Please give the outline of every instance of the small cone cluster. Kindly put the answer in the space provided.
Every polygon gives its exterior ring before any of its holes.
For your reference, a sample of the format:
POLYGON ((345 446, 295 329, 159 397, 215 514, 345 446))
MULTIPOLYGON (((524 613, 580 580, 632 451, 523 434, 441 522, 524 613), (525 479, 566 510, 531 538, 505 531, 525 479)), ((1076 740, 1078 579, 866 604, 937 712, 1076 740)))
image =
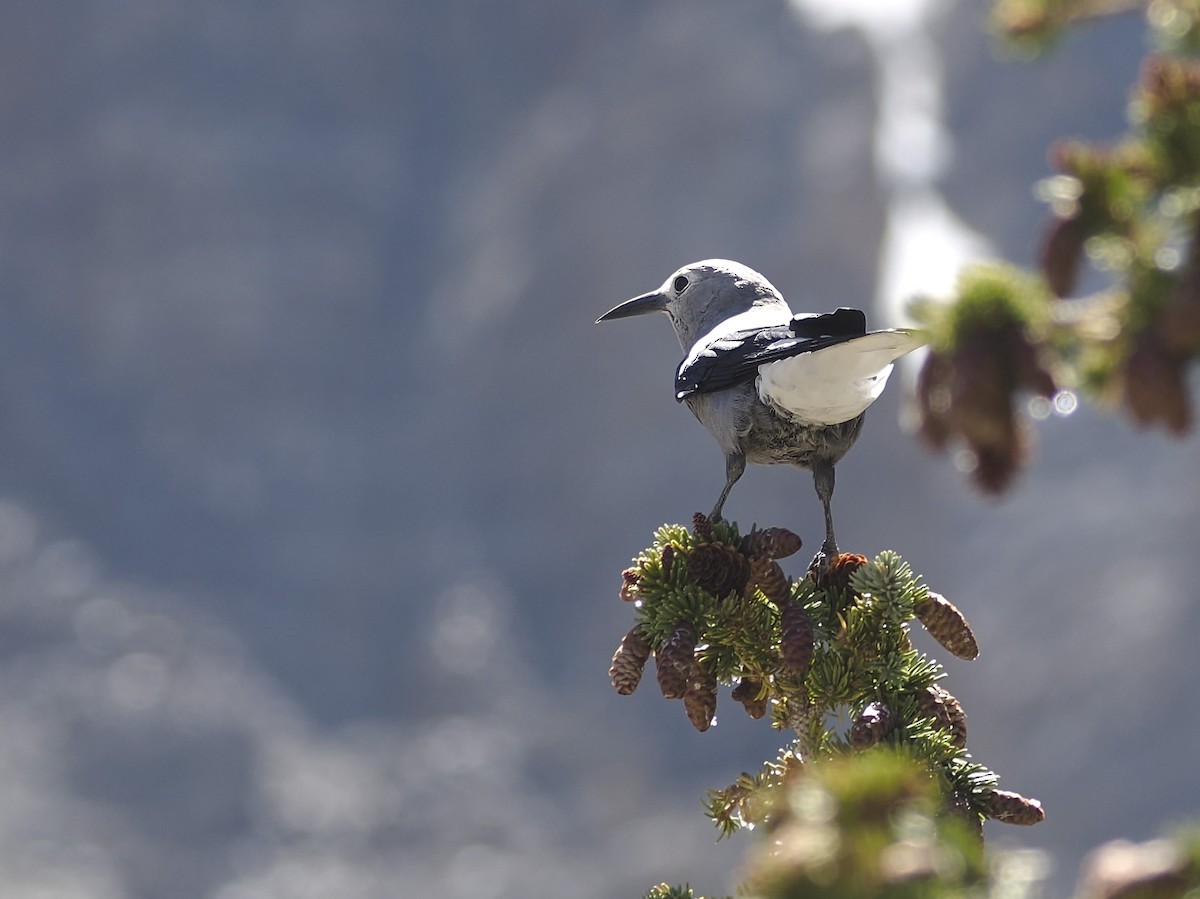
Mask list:
POLYGON ((921 415, 921 436, 933 447, 942 451, 955 438, 961 439, 976 460, 972 478, 983 491, 998 494, 1007 488, 1027 454, 1030 437, 1025 423, 1017 418, 1014 409, 1015 395, 1024 390, 1050 399, 1056 391, 1055 383, 1038 358, 1037 351, 1018 323, 1011 322, 978 330, 960 339, 952 352, 931 352, 921 371, 917 389, 921 415))
POLYGON ((977 659, 979 652, 977 642, 971 627, 959 610, 941 595, 930 591, 927 597, 914 604, 914 613, 934 639, 951 653, 959 658, 970 660, 977 659))
MULTIPOLYGON (((780 608, 790 602, 792 583, 775 560, 797 552, 802 544, 799 536, 784 528, 761 528, 728 542, 729 529, 717 526, 700 512, 693 516, 694 541, 688 550, 678 541, 661 543, 657 553, 661 573, 652 574, 657 578, 678 578, 678 565, 684 565, 688 582, 725 603, 727 597, 750 597, 756 588, 780 608)), ((691 723, 700 731, 708 730, 714 720, 719 682, 710 666, 697 654, 700 632, 690 620, 678 620, 660 646, 651 646, 641 625, 629 631, 613 656, 609 674, 616 691, 627 696, 637 688, 650 654, 655 658, 656 678, 663 697, 682 700, 691 723)), ((807 670, 813 651, 812 622, 799 606, 788 615, 784 633, 784 662, 800 673, 807 670)), ((754 719, 766 715, 771 693, 769 680, 745 676, 734 690, 734 697, 754 719)), ((622 572, 621 600, 641 602, 646 600, 646 577, 655 570, 645 561, 622 572)))

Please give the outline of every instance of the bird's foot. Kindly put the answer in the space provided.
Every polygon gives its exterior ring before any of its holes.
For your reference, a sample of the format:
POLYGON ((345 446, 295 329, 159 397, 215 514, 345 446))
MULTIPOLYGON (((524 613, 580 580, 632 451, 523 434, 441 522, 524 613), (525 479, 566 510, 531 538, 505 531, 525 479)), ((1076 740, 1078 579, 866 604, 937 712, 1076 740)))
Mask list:
POLYGON ((809 571, 814 574, 814 578, 819 585, 825 581, 832 565, 839 555, 839 549, 834 539, 830 536, 826 538, 820 550, 814 557, 809 567, 809 571))

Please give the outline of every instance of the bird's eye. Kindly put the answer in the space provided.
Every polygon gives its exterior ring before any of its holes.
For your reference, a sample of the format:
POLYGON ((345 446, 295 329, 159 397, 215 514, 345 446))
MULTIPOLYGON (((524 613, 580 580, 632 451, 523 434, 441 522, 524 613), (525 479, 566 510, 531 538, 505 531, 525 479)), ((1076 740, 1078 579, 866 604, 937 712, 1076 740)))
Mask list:
POLYGON ((673 281, 673 289, 678 294, 683 292, 689 286, 689 281, 687 277, 679 274, 673 281))

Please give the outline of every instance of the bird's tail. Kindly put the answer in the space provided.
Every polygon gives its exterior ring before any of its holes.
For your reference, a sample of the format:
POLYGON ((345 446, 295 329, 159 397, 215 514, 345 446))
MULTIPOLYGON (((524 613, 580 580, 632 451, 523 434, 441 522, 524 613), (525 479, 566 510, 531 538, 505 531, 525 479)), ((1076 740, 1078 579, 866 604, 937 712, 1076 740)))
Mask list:
POLYGON ((882 392, 895 360, 925 343, 919 333, 905 328, 872 332, 814 351, 760 365, 757 387, 760 400, 781 413, 807 424, 832 425, 851 420, 861 414, 882 392))

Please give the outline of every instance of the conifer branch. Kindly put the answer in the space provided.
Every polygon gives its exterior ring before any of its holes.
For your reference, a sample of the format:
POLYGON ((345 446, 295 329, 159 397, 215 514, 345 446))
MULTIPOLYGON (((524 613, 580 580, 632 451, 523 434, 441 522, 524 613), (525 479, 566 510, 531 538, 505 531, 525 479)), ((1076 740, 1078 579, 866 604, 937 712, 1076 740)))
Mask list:
POLYGON ((1195 413, 1186 373, 1200 355, 1200 59, 1200 5, 1193 0, 1156 0, 1152 3, 1098 0, 1006 0, 994 6, 994 20, 1008 41, 1044 46, 1063 28, 1085 18, 1142 10, 1156 49, 1146 56, 1128 108, 1129 131, 1108 146, 1064 139, 1049 150, 1054 172, 1037 187, 1051 214, 1036 270, 1002 262, 965 268, 950 300, 916 299, 910 311, 930 335, 931 349, 917 384, 922 438, 936 450, 959 444, 966 452, 974 484, 989 494, 1006 491, 1029 456, 1033 433, 1026 407, 1037 417, 1073 411, 1080 396, 1106 408, 1123 410, 1137 425, 1182 436, 1191 430, 1195 413), (1076 293, 1086 264, 1107 283, 1088 295, 1076 293))
POLYGON ((734 522, 711 522, 698 513, 691 528, 665 524, 622 576, 621 596, 634 601, 637 619, 615 654, 610 675, 619 694, 632 693, 652 652, 661 693, 668 699, 682 699, 691 724, 703 732, 714 723, 720 685, 733 687, 731 699, 756 719, 769 715, 774 726, 794 733, 775 759, 723 789, 710 791, 705 808, 722 835, 769 820, 773 807, 770 798, 800 772, 851 753, 882 747, 919 761, 943 792, 942 812, 972 822, 976 831, 984 816, 1014 823, 1034 823, 1043 817, 1039 803, 997 789, 997 775, 973 761, 967 749, 966 715, 957 699, 939 683, 946 675, 940 663, 916 650, 909 639, 910 624, 917 619, 952 653, 968 660, 979 654, 975 637, 961 612, 922 581, 896 552, 884 551, 873 560, 844 553, 826 569, 814 567, 801 578, 789 578, 770 554, 798 549, 800 538, 781 529, 753 530, 743 538, 734 522), (831 721, 851 722, 839 730, 831 721))

